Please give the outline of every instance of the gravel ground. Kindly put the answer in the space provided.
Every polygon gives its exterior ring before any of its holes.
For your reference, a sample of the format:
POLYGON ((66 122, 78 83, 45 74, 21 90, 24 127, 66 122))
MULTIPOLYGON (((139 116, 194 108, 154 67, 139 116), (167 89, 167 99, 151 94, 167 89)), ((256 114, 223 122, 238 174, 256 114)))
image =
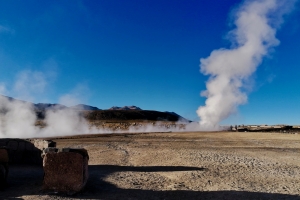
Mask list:
POLYGON ((56 139, 57 147, 82 147, 87 149, 90 157, 89 164, 90 178, 84 190, 77 194, 70 196, 62 194, 51 194, 41 191, 43 172, 42 167, 23 166, 10 166, 9 185, 4 191, 0 191, 0 199, 300 199, 300 134, 260 133, 218 132, 196 132, 194 133, 151 133, 108 135, 99 135, 86 138, 74 138, 56 139))

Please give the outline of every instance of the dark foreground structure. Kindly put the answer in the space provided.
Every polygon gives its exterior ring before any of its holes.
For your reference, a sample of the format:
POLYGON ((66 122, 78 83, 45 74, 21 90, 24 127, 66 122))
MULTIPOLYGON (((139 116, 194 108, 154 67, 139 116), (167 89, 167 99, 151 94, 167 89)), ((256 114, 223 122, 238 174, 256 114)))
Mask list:
POLYGON ((9 177, 9 165, 21 165, 25 164, 30 165, 42 165, 42 161, 41 154, 42 150, 48 147, 57 146, 55 142, 49 140, 33 139, 32 140, 9 138, 0 139, 0 189, 4 189, 7 184, 7 180, 9 177))
POLYGON ((9 165, 16 166, 21 166, 25 165, 30 166, 43 166, 44 171, 43 184, 43 191, 60 192, 70 194, 74 194, 84 188, 88 179, 88 162, 89 158, 87 150, 81 149, 64 148, 60 149, 56 148, 56 143, 50 140, 36 139, 25 140, 23 139, 0 139, 0 189, 5 189, 7 183, 7 179, 9 179, 9 165))
POLYGON ((41 154, 44 149, 50 147, 55 147, 56 143, 50 140, 36 139, 16 139, 6 138, 4 139, 0 139, 0 147, 5 147, 7 150, 8 155, 9 159, 9 164, 29 164, 42 165, 42 161, 41 154))
POLYGON ((0 147, 0 189, 3 189, 5 187, 8 174, 9 169, 8 166, 9 159, 7 149, 4 147, 0 147))

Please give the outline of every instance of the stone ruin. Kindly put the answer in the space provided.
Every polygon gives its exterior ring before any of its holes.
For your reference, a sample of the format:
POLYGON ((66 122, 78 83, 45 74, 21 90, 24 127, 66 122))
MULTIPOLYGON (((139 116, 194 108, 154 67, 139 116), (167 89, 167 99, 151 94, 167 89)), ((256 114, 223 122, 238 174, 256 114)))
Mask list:
POLYGON ((8 166, 9 159, 7 149, 4 147, 0 147, 0 189, 3 189, 6 184, 6 182, 8 174, 9 169, 8 166))
POLYGON ((5 138, 7 139, 0 139, 0 147, 6 147, 9 159, 9 164, 33 164, 42 165, 42 161, 41 154, 44 149, 50 147, 55 147, 56 143, 50 140, 36 139, 11 139, 5 138))
POLYGON ((60 149, 56 148, 56 143, 50 140, 36 139, 0 139, 0 189, 4 188, 8 175, 10 164, 16 165, 20 164, 43 165, 44 172, 43 189, 46 191, 63 192, 70 194, 78 192, 85 186, 88 179, 88 162, 89 158, 87 150, 83 149, 64 148, 60 149))
POLYGON ((43 157, 44 178, 43 183, 43 190, 45 191, 62 192, 66 193, 71 194, 78 192, 85 186, 88 179, 88 163, 89 157, 86 149, 82 149, 64 148, 60 149, 54 148, 48 148, 44 150, 42 157, 43 157))
POLYGON ((4 139, 0 139, 0 189, 5 187, 7 181, 9 170, 9 165, 13 164, 14 165, 23 164, 38 165, 42 165, 42 161, 41 154, 42 150, 49 147, 55 147, 56 143, 50 140, 34 139, 31 140, 27 139, 14 139, 6 138, 4 139))

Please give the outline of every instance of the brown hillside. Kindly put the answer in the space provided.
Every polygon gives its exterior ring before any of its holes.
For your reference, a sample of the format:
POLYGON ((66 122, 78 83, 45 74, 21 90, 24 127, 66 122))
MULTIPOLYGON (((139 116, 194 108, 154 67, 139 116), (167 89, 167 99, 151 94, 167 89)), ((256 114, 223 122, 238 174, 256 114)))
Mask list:
POLYGON ((182 120, 189 121, 174 113, 168 112, 164 112, 145 110, 99 110, 95 111, 83 111, 82 114, 86 119, 91 120, 144 120, 163 121, 177 121, 182 120))

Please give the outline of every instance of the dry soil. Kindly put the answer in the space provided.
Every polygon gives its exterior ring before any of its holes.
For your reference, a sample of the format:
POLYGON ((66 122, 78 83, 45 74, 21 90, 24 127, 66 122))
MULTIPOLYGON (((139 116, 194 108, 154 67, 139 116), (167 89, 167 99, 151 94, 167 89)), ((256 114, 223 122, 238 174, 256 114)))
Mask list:
POLYGON ((22 166, 10 166, 8 186, 4 191, 0 191, 0 199, 300 199, 300 134, 263 133, 219 132, 194 132, 192 133, 150 133, 107 135, 96 135, 87 137, 65 138, 55 139, 58 147, 78 147, 87 148, 89 155, 89 169, 90 177, 84 190, 77 194, 70 196, 63 194, 51 194, 41 191, 43 172, 42 167, 22 166))

